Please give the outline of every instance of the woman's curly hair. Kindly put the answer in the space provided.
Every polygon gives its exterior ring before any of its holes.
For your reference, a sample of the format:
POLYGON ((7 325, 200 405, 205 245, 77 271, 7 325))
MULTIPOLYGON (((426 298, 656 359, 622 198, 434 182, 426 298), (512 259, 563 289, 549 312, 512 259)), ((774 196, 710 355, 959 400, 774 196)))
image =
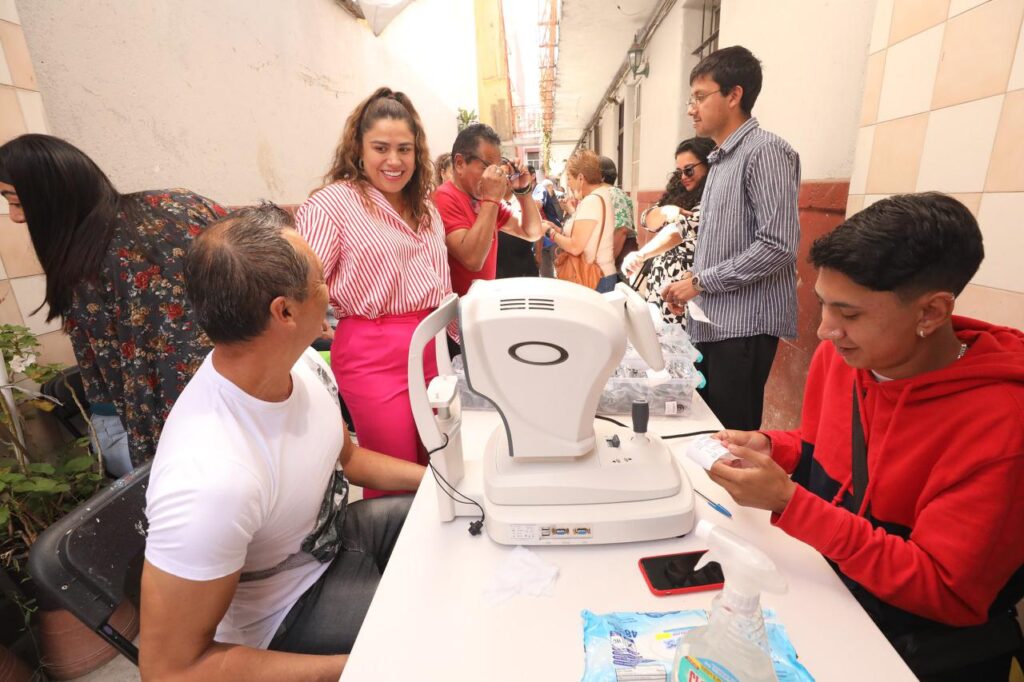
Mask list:
POLYGON ((363 135, 380 119, 400 120, 406 122, 414 136, 415 154, 415 168, 411 178, 402 190, 402 196, 417 228, 430 216, 429 199, 433 185, 433 170, 423 125, 411 101, 404 93, 381 87, 360 103, 348 117, 330 169, 324 177, 324 185, 339 182, 349 182, 361 192, 369 208, 373 206, 367 194, 368 180, 362 168, 363 135))

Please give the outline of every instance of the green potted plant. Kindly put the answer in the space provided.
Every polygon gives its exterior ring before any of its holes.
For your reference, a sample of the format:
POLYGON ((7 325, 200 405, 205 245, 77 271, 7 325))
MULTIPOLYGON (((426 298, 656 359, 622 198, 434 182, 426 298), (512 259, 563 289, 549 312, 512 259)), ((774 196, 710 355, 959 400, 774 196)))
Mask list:
POLYGON ((459 107, 457 115, 457 121, 458 131, 460 132, 477 121, 477 114, 475 110, 469 110, 459 107))
MULTIPOLYGON (((9 602, 15 602, 22 616, 23 629, 32 641, 35 656, 41 658, 52 676, 59 677, 62 666, 51 653, 66 648, 66 642, 58 642, 52 647, 44 640, 35 648, 34 629, 45 640, 46 619, 60 621, 61 639, 66 639, 67 623, 76 623, 70 615, 54 616, 39 611, 26 570, 26 561, 30 547, 45 529, 97 492, 105 481, 101 456, 91 453, 88 437, 75 439, 45 453, 34 447, 26 432, 26 420, 53 408, 52 399, 38 392, 38 386, 60 375, 62 367, 56 364, 42 364, 37 361, 39 344, 34 334, 24 326, 0 325, 0 419, 0 462, 0 568, 4 573, 5 594, 9 602)), ((77 404, 88 425, 88 417, 82 405, 77 404)), ((93 648, 103 640, 87 642, 93 648)), ((88 637, 96 637, 82 625, 88 637)), ((97 657, 109 660, 105 653, 97 657)))

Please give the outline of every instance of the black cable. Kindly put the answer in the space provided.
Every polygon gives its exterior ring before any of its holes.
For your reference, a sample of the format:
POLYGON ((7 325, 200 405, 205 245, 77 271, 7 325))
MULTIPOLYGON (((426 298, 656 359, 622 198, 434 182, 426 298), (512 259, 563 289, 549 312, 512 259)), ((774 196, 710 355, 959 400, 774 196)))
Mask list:
POLYGON ((456 502, 467 503, 472 504, 480 510, 480 519, 470 522, 469 527, 470 535, 480 535, 485 518, 485 514, 481 505, 474 500, 459 491, 444 478, 436 468, 430 459, 431 455, 447 447, 449 440, 447 434, 442 434, 444 438, 444 443, 440 446, 427 452, 428 464, 438 485, 445 494, 451 499, 456 502))
POLYGON ((609 417, 602 415, 595 415, 595 418, 610 422, 618 426, 625 428, 632 428, 627 425, 621 422, 609 417))
POLYGON ((668 439, 684 438, 694 436, 712 434, 718 433, 723 429, 713 429, 709 430, 703 430, 660 436, 663 440, 668 439))
MULTIPOLYGON (((721 429, 713 429, 711 430, 704 430, 659 436, 662 440, 671 439, 684 438, 694 436, 718 433, 721 429)), ((595 418, 603 420, 624 428, 631 428, 630 426, 610 417, 603 415, 595 415, 595 418)))

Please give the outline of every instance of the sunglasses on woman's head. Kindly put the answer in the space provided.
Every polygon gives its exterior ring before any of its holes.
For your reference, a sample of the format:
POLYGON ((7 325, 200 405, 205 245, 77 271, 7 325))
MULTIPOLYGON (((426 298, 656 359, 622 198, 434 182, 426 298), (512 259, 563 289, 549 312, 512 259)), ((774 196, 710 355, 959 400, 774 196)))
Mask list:
POLYGON ((688 178, 693 177, 696 167, 701 165, 705 162, 696 162, 698 163, 690 164, 686 165, 679 169, 682 175, 688 178))

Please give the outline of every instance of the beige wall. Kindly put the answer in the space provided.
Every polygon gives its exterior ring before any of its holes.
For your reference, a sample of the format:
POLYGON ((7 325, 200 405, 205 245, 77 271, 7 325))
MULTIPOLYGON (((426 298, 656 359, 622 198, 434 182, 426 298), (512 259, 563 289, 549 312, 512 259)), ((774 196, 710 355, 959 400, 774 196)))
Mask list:
POLYGON ((264 198, 283 203, 300 203, 324 175, 345 120, 356 104, 383 84, 408 93, 422 117, 433 156, 450 147, 455 135, 457 108, 477 109, 476 58, 473 0, 418 0, 407 6, 378 37, 332 0, 142 0, 19 0, 18 5, 53 133, 74 142, 96 160, 122 192, 183 186, 226 204, 245 204, 264 198))
MULTIPOLYGON (((68 139, 92 156, 121 191, 185 186, 230 206, 265 198, 284 203, 301 203, 325 171, 345 120, 354 105, 380 84, 407 91, 420 112, 434 156, 451 145, 456 132, 456 109, 477 107, 473 0, 417 0, 402 12, 378 38, 331 0, 305 0, 301 3, 241 0, 149 0, 140 3, 109 0, 0 0, 0 143, 26 132, 48 132, 68 139)), ((56 323, 28 314, 43 301, 45 281, 24 226, 11 223, 0 200, 0 323, 23 323, 40 335, 45 360, 73 364, 73 353, 56 323)))
MULTIPOLYGON (((9 217, 6 201, 0 198, 0 323, 25 325, 38 334, 42 347, 41 361, 74 364, 74 358, 68 341, 60 331, 58 322, 45 323, 43 314, 30 314, 44 299, 45 279, 31 244, 26 225, 13 223, 9 217)), ((0 56, 0 142, 30 132, 47 133, 48 125, 35 74, 14 0, 1 0, 0 5, 0 42, 2 49, 0 56)))
MULTIPOLYGON (((762 126, 786 139, 800 155, 803 181, 847 179, 851 171, 859 109, 865 76, 865 57, 872 28, 875 0, 843 0, 836 2, 797 0, 722 0, 719 46, 743 45, 752 51, 763 63, 763 88, 753 111, 762 126)), ((928 4, 937 0, 923 0, 919 4, 928 4)))
POLYGON ((854 166, 850 184, 848 215, 890 194, 934 190, 953 194, 967 205, 978 218, 983 233, 986 257, 979 271, 958 302, 958 313, 1024 329, 1024 279, 1019 257, 1024 253, 1024 232, 1020 229, 1024 208, 1024 41, 1020 38, 1024 16, 1024 0, 879 0, 873 27, 854 166))

